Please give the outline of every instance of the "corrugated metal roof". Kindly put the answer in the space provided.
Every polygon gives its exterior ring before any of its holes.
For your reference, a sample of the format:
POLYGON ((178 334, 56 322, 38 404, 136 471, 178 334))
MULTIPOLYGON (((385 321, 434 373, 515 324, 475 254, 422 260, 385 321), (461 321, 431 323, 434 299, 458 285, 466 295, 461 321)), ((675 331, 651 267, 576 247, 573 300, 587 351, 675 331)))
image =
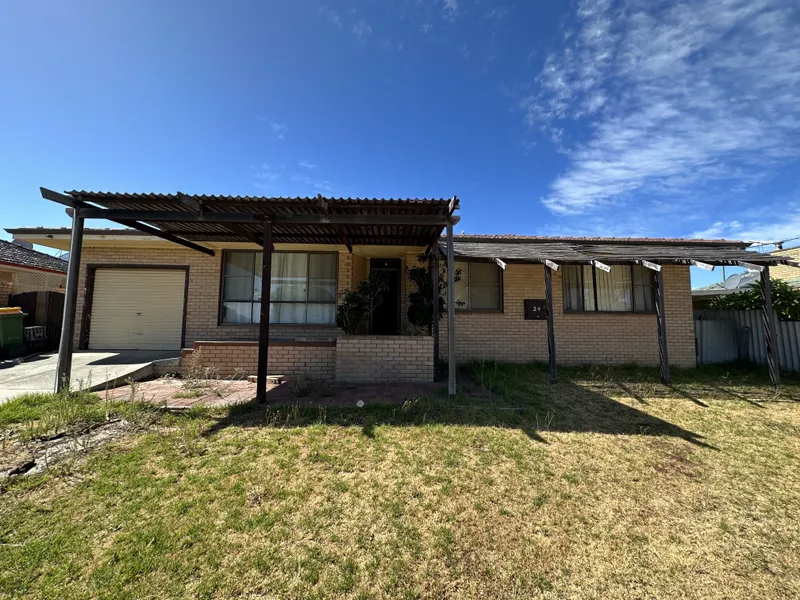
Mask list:
MULTIPOLYGON (((381 225, 381 217, 393 216, 400 217, 446 217, 459 207, 458 199, 341 198, 305 197, 286 198, 278 197, 234 196, 140 193, 95 192, 74 190, 66 193, 78 200, 109 209, 156 212, 165 211, 193 211, 192 205, 201 205, 205 216, 228 213, 246 213, 274 221, 272 229, 273 243, 306 243, 339 244, 345 237, 351 245, 401 245, 424 246, 434 241, 442 230, 442 225, 381 225), (370 217, 376 222, 367 225, 317 223, 313 224, 281 222, 281 218, 301 215, 334 216, 358 215, 370 217)), ((160 221, 155 217, 144 222, 163 231, 193 242, 232 242, 251 241, 263 231, 259 222, 231 225, 210 220, 160 221)))
POLYGON ((637 237, 589 237, 567 236, 528 236, 512 234, 463 234, 453 236, 456 241, 475 241, 480 242, 485 241, 508 242, 545 242, 549 241, 556 242, 578 242, 582 243, 597 242, 635 244, 657 244, 661 245, 668 244, 695 245, 722 245, 731 246, 736 245, 744 248, 750 245, 749 242, 737 240, 688 238, 659 238, 637 237))
MULTIPOLYGON (((477 241, 472 238, 459 237, 454 242, 454 252, 457 257, 491 259, 497 258, 507 262, 529 262, 540 263, 548 259, 557 263, 579 263, 586 264, 594 260, 609 264, 618 263, 628 263, 638 260, 666 263, 689 264, 691 260, 712 264, 726 264, 745 262, 759 265, 784 264, 789 260, 785 257, 746 251, 736 241, 726 245, 718 240, 710 243, 695 242, 691 244, 652 244, 633 243, 623 238, 599 245, 593 238, 575 238, 568 241, 564 238, 530 238, 499 242, 495 240, 477 241)), ((446 252, 445 241, 440 239, 439 247, 442 252, 446 252)))

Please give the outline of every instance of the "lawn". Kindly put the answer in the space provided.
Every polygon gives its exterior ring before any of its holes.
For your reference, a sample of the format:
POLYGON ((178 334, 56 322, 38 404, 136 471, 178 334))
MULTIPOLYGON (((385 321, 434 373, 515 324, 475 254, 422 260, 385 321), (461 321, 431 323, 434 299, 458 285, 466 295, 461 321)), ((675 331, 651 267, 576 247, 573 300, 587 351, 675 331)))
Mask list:
POLYGON ((758 372, 720 369, 676 374, 673 388, 661 386, 653 369, 561 369, 560 383, 550 386, 541 366, 473 365, 461 374, 474 382, 472 395, 410 399, 404 406, 328 407, 238 407, 165 415, 144 429, 92 451, 69 469, 6 481, 0 497, 0 597, 61 598, 730 598, 768 599, 800 596, 800 382, 787 382, 776 395, 758 372))

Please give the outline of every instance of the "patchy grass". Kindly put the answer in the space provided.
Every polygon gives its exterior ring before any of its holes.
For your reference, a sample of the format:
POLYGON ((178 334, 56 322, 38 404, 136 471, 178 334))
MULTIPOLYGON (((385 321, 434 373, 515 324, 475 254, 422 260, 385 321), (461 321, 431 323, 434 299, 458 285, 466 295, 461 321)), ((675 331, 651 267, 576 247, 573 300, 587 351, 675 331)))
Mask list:
POLYGON ((54 393, 36 393, 22 394, 0 405, 0 436, 5 438, 13 435, 23 439, 50 437, 58 434, 79 432, 93 425, 115 418, 134 418, 144 411, 151 412, 154 408, 138 401, 134 387, 128 399, 111 401, 104 399, 100 395, 83 390, 54 393))
POLYGON ((608 597, 777 598, 800 596, 800 402, 800 387, 790 381, 775 394, 758 372, 676 373, 673 387, 661 387, 653 370, 560 369, 560 383, 550 386, 544 367, 478 364, 462 369, 462 376, 496 393, 412 399, 401 407, 262 407, 251 405, 163 417, 163 427, 99 449, 70 477, 17 478, 0 498, 0 596, 148 598, 604 598, 608 597))
POLYGON ((178 392, 173 395, 173 398, 178 399, 185 399, 198 398, 206 395, 210 392, 203 389, 193 388, 194 389, 189 389, 178 392))

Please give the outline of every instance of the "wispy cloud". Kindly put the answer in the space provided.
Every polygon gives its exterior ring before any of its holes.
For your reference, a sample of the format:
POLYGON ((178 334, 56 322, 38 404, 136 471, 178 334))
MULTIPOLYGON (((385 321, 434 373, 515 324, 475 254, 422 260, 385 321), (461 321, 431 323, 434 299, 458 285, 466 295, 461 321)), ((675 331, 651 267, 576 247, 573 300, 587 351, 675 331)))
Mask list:
POLYGON ((269 164, 265 163, 259 166, 255 171, 255 187, 264 190, 272 189, 281 177, 281 168, 277 168, 269 164))
POLYGON ((691 236, 698 238, 733 238, 747 241, 772 242, 797 238, 800 234, 800 203, 791 203, 778 210, 765 211, 761 216, 751 215, 744 221, 736 220, 722 221, 716 221, 708 228, 696 231, 691 236))
POLYGON ((317 165, 306 160, 303 160, 299 161, 298 166, 305 169, 314 170, 318 168, 318 166, 317 165))
POLYGON ((444 14, 445 18, 452 20, 456 18, 459 12, 459 7, 458 0, 443 0, 443 4, 444 14))
POLYGON ((273 121, 269 123, 269 126, 277 140, 284 140, 285 136, 288 131, 288 126, 285 124, 273 121))
POLYGON ((364 19, 360 18, 355 24, 352 31, 356 36, 361 37, 369 36, 372 32, 372 28, 370 24, 364 19))
POLYGON ((306 174, 300 173, 296 173, 291 176, 292 182, 302 185, 307 190, 319 193, 325 193, 329 194, 335 191, 335 185, 330 181, 326 179, 312 177, 306 174))
POLYGON ((325 18, 331 23, 337 27, 342 28, 343 24, 342 20, 340 16, 337 11, 332 8, 325 6, 320 6, 318 10, 319 14, 325 18))
MULTIPOLYGON (((732 208, 730 192, 744 194, 767 173, 800 156, 800 51, 797 6, 777 0, 685 0, 673 4, 630 2, 623 6, 610 0, 580 0, 577 9, 577 28, 565 32, 560 48, 547 56, 532 93, 520 102, 528 123, 547 132, 568 157, 568 167, 553 183, 543 202, 554 214, 598 214, 610 206, 646 213, 657 203, 670 203, 674 215, 732 208)), ((732 215, 731 223, 711 226, 710 233, 740 231, 749 235, 768 231, 757 227, 736 229, 739 215, 732 215)))

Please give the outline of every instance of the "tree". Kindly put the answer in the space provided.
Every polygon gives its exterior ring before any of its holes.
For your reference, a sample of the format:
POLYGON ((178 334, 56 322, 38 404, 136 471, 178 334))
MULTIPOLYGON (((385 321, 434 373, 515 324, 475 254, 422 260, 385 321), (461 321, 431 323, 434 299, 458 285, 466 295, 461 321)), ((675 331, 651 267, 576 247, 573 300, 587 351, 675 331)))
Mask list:
MULTIPOLYGON (((773 308, 781 320, 789 321, 800 320, 800 289, 793 287, 783 280, 771 279, 772 297, 773 308)), ((718 296, 712 299, 709 304, 710 310, 760 310, 763 305, 763 297, 761 286, 758 285, 750 289, 728 295, 718 296)))
MULTIPOLYGON (((407 313, 410 322, 413 326, 431 331, 433 320, 433 282, 428 268, 423 266, 414 266, 409 269, 408 277, 417 290, 409 294, 409 307, 407 313)), ((445 270, 440 269, 438 276, 438 289, 439 317, 441 320, 446 312, 445 296, 447 286, 445 270)), ((428 263, 429 254, 421 254, 418 258, 419 262, 428 263)), ((460 281, 461 275, 461 270, 457 268, 454 272, 454 282, 460 281)), ((456 305, 460 306, 464 303, 456 301, 456 305)))

